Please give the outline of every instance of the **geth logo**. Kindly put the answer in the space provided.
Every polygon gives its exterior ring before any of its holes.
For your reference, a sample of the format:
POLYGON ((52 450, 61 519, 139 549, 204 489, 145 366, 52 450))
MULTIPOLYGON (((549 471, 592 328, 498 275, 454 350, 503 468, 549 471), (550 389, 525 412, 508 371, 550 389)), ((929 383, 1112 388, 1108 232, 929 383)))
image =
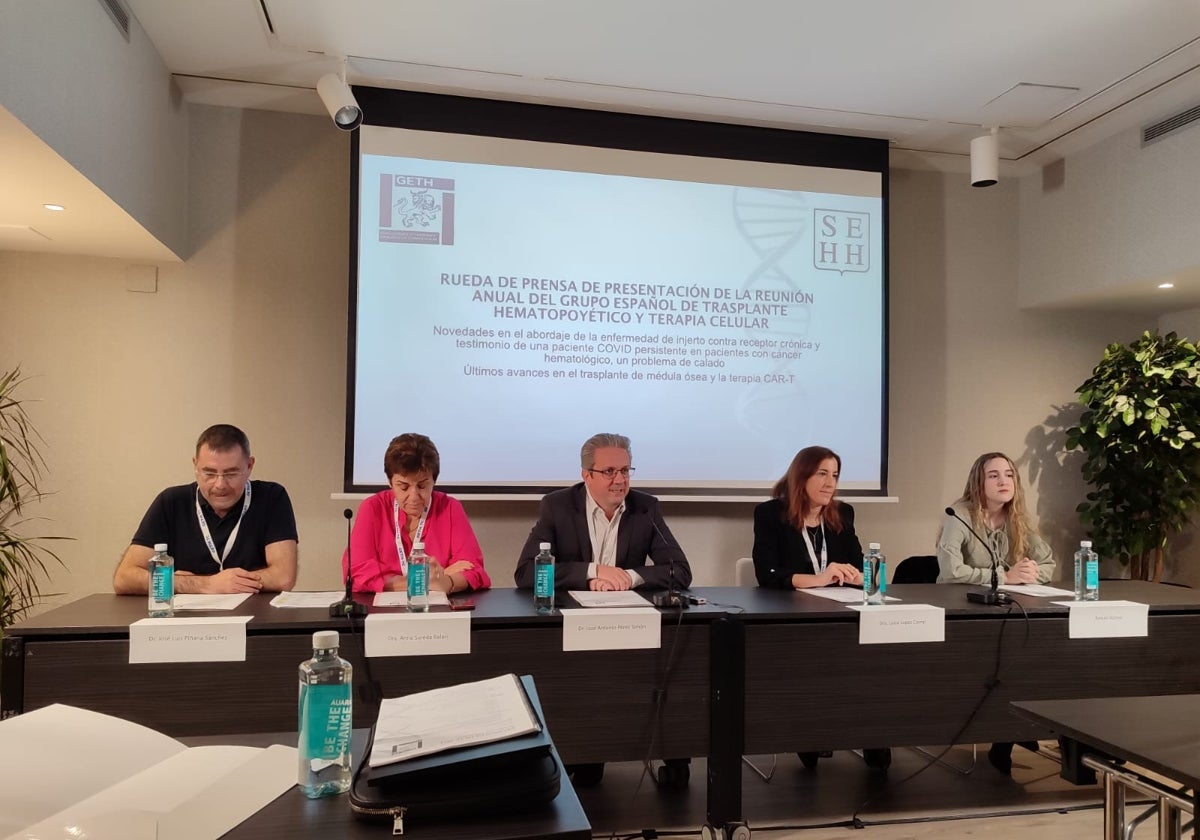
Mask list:
POLYGON ((842 272, 867 272, 870 268, 869 244, 870 240, 870 219, 867 213, 814 208, 813 262, 816 269, 842 272))
POLYGON ((455 180, 415 175, 381 174, 380 179, 380 199, 379 242, 454 245, 454 224, 455 180))

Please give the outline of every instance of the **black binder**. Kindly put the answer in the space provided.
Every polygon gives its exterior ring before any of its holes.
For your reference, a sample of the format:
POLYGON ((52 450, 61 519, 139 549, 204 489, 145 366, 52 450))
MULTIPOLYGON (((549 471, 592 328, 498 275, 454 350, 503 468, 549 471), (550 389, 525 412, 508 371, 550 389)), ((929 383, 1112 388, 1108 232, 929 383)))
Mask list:
POLYGON ((538 699, 532 676, 526 675, 519 678, 533 716, 540 726, 537 732, 497 742, 446 751, 377 767, 370 767, 367 760, 376 734, 372 726, 369 745, 355 771, 349 797, 354 814, 362 819, 436 821, 438 816, 491 812, 510 812, 540 807, 556 799, 560 788, 559 765, 538 699))

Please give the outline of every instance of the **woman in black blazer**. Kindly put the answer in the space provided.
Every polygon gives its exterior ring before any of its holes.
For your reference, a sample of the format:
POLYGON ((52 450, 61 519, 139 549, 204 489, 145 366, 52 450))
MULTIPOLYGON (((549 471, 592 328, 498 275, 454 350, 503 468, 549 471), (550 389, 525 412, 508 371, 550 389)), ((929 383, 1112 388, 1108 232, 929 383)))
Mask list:
POLYGON ((863 551, 854 529, 854 512, 851 506, 834 500, 841 466, 840 456, 825 447, 814 446, 802 449, 794 458, 786 473, 773 488, 772 499, 757 506, 754 512, 754 542, 752 554, 758 583, 762 587, 794 589, 846 584, 861 585, 863 551))
MULTIPOLYGON (((846 584, 861 585, 863 553, 854 528, 854 511, 851 505, 834 500, 841 466, 840 457, 829 448, 813 446, 802 449, 794 458, 786 473, 773 488, 772 499, 757 506, 754 513, 754 542, 752 554, 759 586, 786 589, 800 589, 846 584)), ((871 769, 886 770, 891 762, 889 748, 863 749, 864 760, 871 769)), ((820 752, 797 753, 806 768, 816 768, 820 752)))

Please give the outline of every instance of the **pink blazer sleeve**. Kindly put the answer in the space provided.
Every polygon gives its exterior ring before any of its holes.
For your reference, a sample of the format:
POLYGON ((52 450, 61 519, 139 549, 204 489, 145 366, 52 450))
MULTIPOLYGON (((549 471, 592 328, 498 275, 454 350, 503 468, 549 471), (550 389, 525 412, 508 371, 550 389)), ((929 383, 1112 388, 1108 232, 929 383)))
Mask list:
MULTIPOLYGON (((380 493, 362 502, 351 533, 350 552, 353 562, 351 572, 353 579, 353 590, 359 592, 381 592, 387 576, 400 574, 398 558, 394 546, 393 528, 388 516, 390 512, 380 500, 380 493)), ((349 559, 344 553, 342 561, 343 580, 346 573, 349 559)))
POLYGON ((444 566, 462 559, 474 563, 473 568, 465 572, 465 578, 471 590, 490 589, 491 582, 484 565, 483 554, 465 511, 457 499, 447 496, 445 516, 440 518, 441 544, 449 546, 448 557, 444 562, 444 566))

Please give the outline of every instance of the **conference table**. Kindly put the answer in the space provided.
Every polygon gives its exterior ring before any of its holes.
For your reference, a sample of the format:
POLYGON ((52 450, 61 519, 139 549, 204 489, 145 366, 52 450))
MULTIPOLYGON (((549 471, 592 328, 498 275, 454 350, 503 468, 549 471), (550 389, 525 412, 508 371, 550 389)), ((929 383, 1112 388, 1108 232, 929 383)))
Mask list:
MULTIPOLYGON (((1013 704, 1016 712, 1036 724, 1050 728, 1058 736, 1063 756, 1062 777, 1078 784, 1094 784, 1096 772, 1103 776, 1105 799, 1104 840, 1117 840, 1126 835, 1125 797, 1127 790, 1156 798, 1160 838, 1180 837, 1184 813, 1195 815, 1200 784, 1200 694, 1121 697, 1095 697, 1086 699, 1027 701, 1013 704), (1129 762, 1171 780, 1170 786, 1123 763, 1129 762)), ((1200 828, 1193 819, 1192 838, 1200 837, 1200 828)))
MULTIPOLYGON (((564 652, 561 616, 535 614, 530 592, 502 588, 474 595, 470 654, 374 659, 364 668, 361 622, 329 617, 326 610, 271 608, 269 595, 252 596, 231 614, 249 616, 245 662, 129 665, 129 624, 145 616, 145 598, 95 594, 14 625, 5 632, 0 670, 0 717, 59 701, 125 717, 174 736, 264 732, 295 728, 297 665, 311 654, 311 632, 339 628, 344 656, 380 683, 385 697, 511 672, 534 675, 556 746, 566 763, 708 756, 708 817, 714 826, 742 820, 740 755, 790 751, 1024 740, 1049 737, 1050 728, 1011 713, 1010 701, 1200 692, 1200 594, 1184 588, 1130 581, 1105 581, 1101 597, 1149 604, 1148 637, 1070 640, 1067 608, 1042 598, 1017 596, 1017 607, 992 607, 967 602, 965 587, 927 584, 893 585, 888 593, 906 603, 925 603, 945 609, 945 642, 860 645, 858 611, 809 593, 736 587, 694 588, 690 594, 708 603, 684 611, 664 610, 659 649, 564 652)), ((356 726, 372 722, 372 706, 356 699, 356 726)))

